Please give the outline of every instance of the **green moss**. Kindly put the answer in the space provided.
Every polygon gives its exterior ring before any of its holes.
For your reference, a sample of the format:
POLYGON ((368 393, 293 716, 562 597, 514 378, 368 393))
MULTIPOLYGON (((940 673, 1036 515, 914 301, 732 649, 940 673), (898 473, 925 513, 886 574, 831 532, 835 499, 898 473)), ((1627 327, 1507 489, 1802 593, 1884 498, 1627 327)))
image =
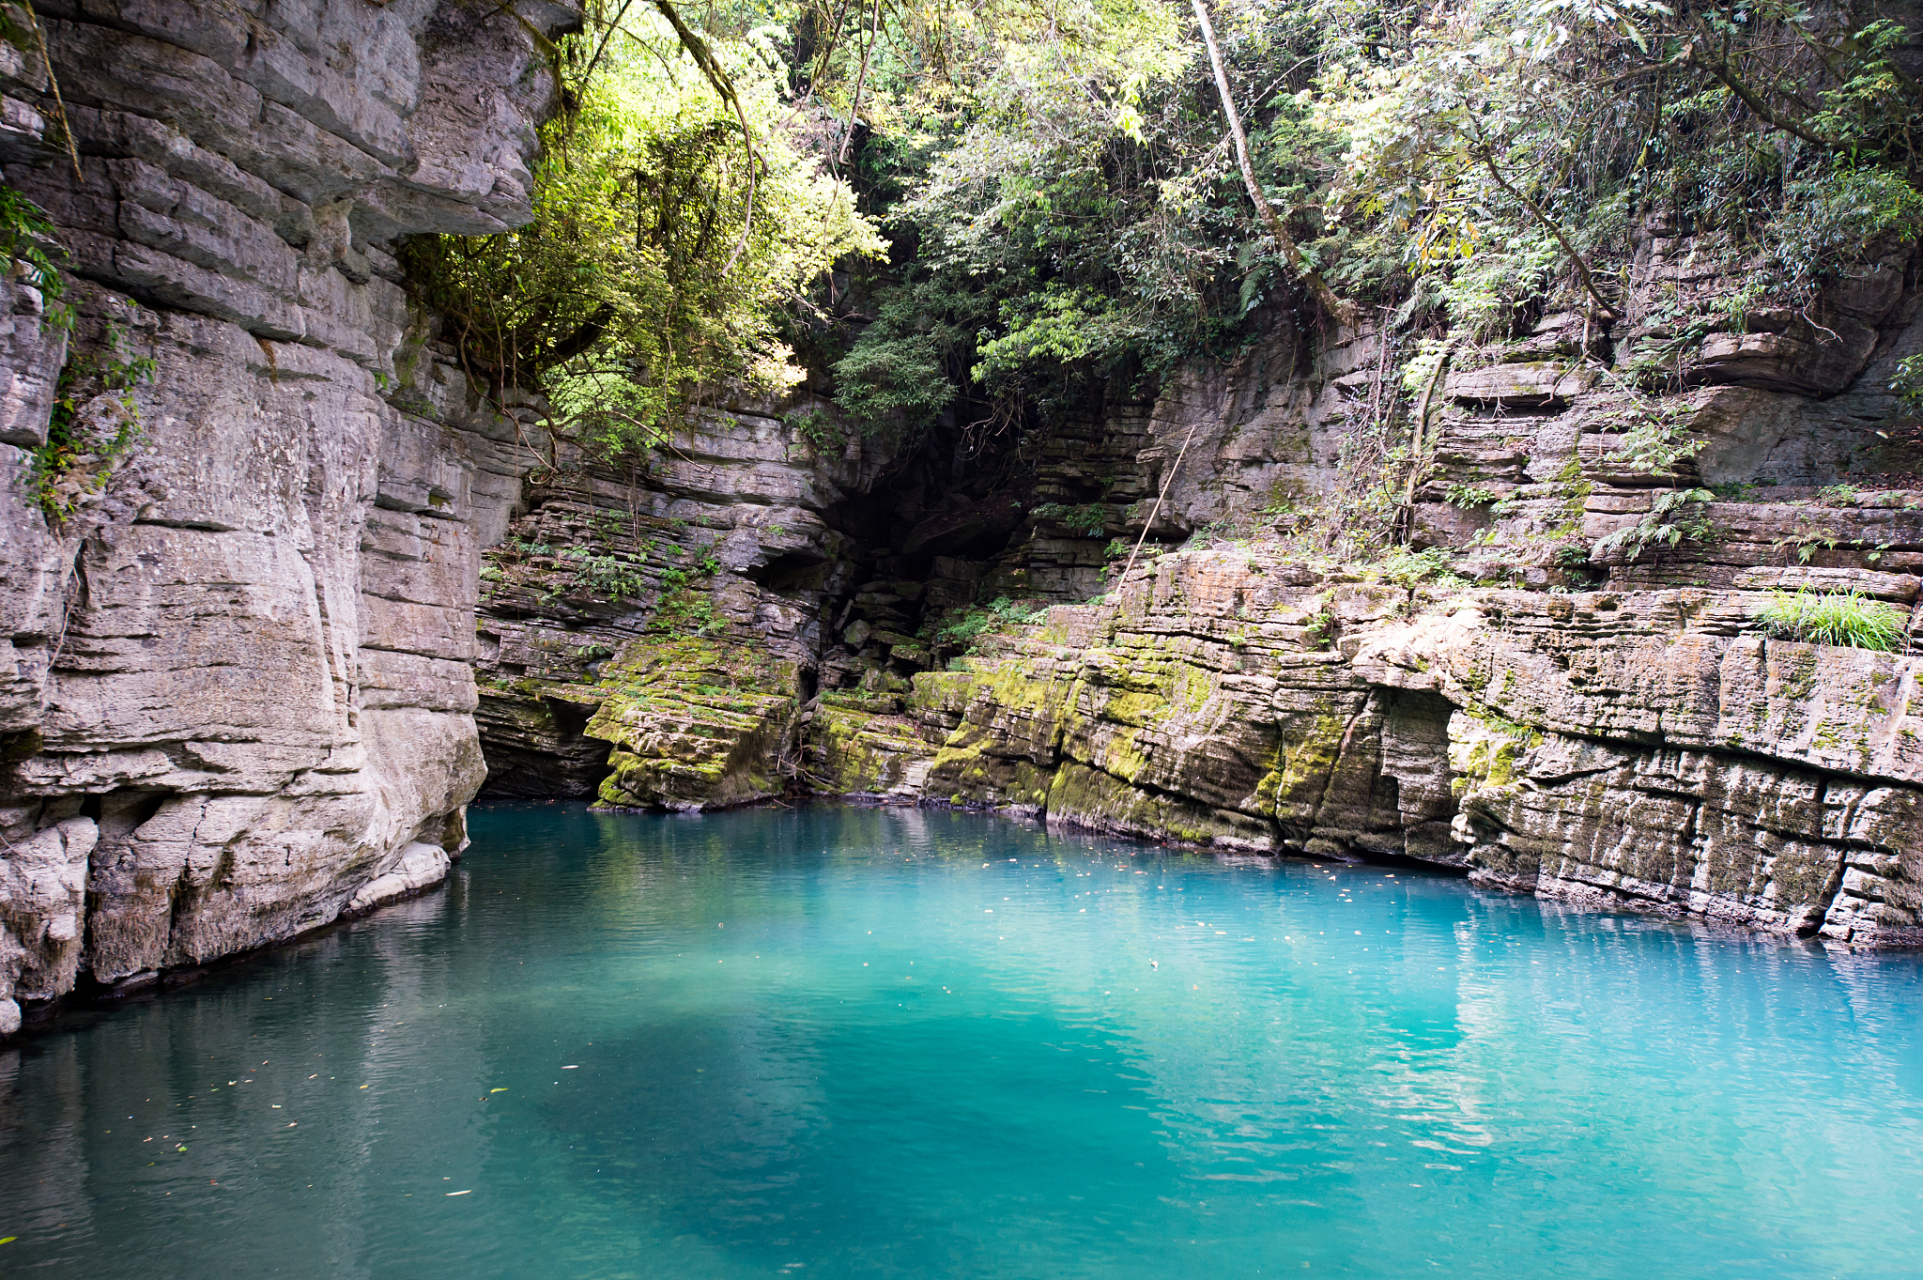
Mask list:
POLYGON ((1282 822, 1313 823, 1327 788, 1329 778, 1340 759, 1343 739, 1348 729, 1348 717, 1339 714, 1325 700, 1323 709, 1286 727, 1269 770, 1257 787, 1259 809, 1282 822))
POLYGON ((757 648, 697 636, 676 638, 648 636, 630 642, 602 668, 604 698, 584 733, 615 744, 600 795, 603 803, 642 807, 697 808, 737 804, 778 794, 785 784, 773 762, 788 735, 797 708, 798 674, 793 665, 777 662, 757 648))
POLYGON ((1465 714, 1474 726, 1474 731, 1461 737, 1452 736, 1449 754, 1450 767, 1459 775, 1451 784, 1458 797, 1474 792, 1486 800, 1506 798, 1515 792, 1523 778, 1522 761, 1528 751, 1542 744, 1545 737, 1541 730, 1514 722, 1477 708, 1465 708, 1465 714))
POLYGON ((1126 834, 1155 836, 1198 845, 1217 845, 1241 848, 1270 848, 1273 842, 1273 830, 1265 822, 1240 814, 1211 808, 1173 796, 1139 790, 1109 772, 1070 761, 1057 770, 1047 795, 1047 809, 1051 817, 1126 834))

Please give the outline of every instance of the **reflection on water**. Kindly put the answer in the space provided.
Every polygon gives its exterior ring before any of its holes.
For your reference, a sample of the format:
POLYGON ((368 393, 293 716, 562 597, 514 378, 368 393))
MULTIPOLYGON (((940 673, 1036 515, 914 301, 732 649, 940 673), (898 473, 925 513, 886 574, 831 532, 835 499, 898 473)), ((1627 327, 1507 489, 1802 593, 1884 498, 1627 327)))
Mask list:
POLYGON ((1356 1276, 1913 1275, 1923 1232, 1923 991, 1916 957, 1859 957, 1478 893, 1459 880, 1404 870, 1211 859, 952 813, 824 808, 687 818, 592 814, 573 806, 514 806, 475 812, 475 847, 447 889, 145 1003, 85 1016, 0 1053, 0 1233, 0 1274, 168 1277, 770 1276, 1169 1277, 1302 1273, 1356 1276))

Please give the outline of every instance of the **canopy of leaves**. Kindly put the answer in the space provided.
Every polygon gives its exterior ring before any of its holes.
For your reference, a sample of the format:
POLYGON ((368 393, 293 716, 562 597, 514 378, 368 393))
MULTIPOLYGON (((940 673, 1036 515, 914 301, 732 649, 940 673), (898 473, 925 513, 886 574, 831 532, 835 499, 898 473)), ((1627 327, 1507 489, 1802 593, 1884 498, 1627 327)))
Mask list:
POLYGON ((628 13, 622 25, 572 38, 560 51, 564 75, 575 83, 571 108, 545 126, 533 222, 519 230, 487 237, 419 237, 407 246, 408 267, 470 368, 492 385, 532 386, 548 392, 558 425, 606 457, 645 449, 725 391, 776 392, 803 377, 782 337, 784 314, 838 258, 883 253, 887 247, 845 183, 835 178, 784 127, 782 32, 757 29, 734 39, 703 42, 723 68, 740 114, 694 66, 673 59, 678 37, 659 16, 628 13))
POLYGON ((1167 0, 782 0, 706 14, 698 37, 606 0, 564 58, 579 103, 550 128, 537 223, 514 235, 420 245, 416 259, 473 364, 498 381, 535 381, 609 450, 636 446, 731 385, 771 388, 797 376, 789 352, 823 376, 860 429, 907 440, 936 429, 960 433, 966 454, 997 435, 1027 439, 1104 389, 1145 390, 1181 357, 1229 353, 1279 309, 1326 331, 1328 313, 1299 286, 1312 270, 1348 300, 1384 307, 1394 326, 1488 342, 1514 335, 1545 309, 1577 311, 1601 331, 1625 318, 1627 272, 1640 228, 1709 233, 1744 289, 1722 302, 1737 324, 1750 309, 1806 305, 1825 284, 1923 218, 1923 100, 1915 10, 1856 0, 1814 8, 1793 0, 1283 0, 1212 5, 1231 100, 1249 128, 1255 183, 1302 253, 1284 253, 1244 187, 1192 8, 1167 0), (739 107, 678 51, 692 39, 739 89, 739 107))
POLYGON ((1618 315, 1633 220, 1653 215, 1681 230, 1727 232, 1733 252, 1767 268, 1770 285, 1746 301, 1801 305, 1881 234, 1915 227, 1923 140, 1923 95, 1903 66, 1908 32, 1870 3, 1817 9, 1787 0, 1668 4, 1658 0, 1470 0, 1407 10, 1360 67, 1337 66, 1318 85, 1317 118, 1348 141, 1341 178, 1329 195, 1353 239, 1407 236, 1406 258, 1417 273, 1434 273, 1453 320, 1480 338, 1504 334, 1526 300, 1560 284, 1563 300, 1606 319, 1618 315))
MULTIPOLYGON (((1739 326, 1746 308, 1802 305, 1887 237, 1913 235, 1922 217, 1923 109, 1916 33, 1874 2, 1813 9, 1790 0, 1672 5, 1657 0, 1464 0, 1438 3, 1289 0, 1217 13, 1240 112, 1251 121, 1259 182, 1321 273, 1353 299, 1393 304, 1399 325, 1428 316, 1477 342, 1508 337, 1542 309, 1572 308, 1602 327, 1622 319, 1633 229, 1652 218, 1677 230, 1714 232, 1747 291, 1725 303, 1739 326)), ((890 197, 878 213, 918 253, 879 284, 872 318, 835 369, 842 397, 861 414, 927 421, 958 405, 991 424, 1042 417, 1083 379, 1152 380, 1181 356, 1233 346, 1260 307, 1302 307, 1303 294, 1240 191, 1194 26, 1177 5, 1132 0, 873 10, 880 24, 860 115, 881 173, 863 184, 890 197), (939 364, 950 386, 931 395, 925 376, 939 364)), ((835 111, 855 106, 823 85, 834 59, 817 57, 811 87, 835 111)))

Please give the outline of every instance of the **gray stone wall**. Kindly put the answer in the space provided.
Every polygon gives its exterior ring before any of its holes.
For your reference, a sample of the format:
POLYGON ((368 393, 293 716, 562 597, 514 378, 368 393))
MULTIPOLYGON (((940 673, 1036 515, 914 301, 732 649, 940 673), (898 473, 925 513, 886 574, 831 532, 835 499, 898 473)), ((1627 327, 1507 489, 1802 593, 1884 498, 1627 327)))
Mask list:
MULTIPOLYGON (((469 385, 410 312, 392 251, 404 232, 491 232, 527 219, 536 126, 555 89, 535 38, 577 19, 570 6, 521 0, 513 7, 448 0, 89 0, 38 5, 79 158, 75 173, 38 60, 0 50, 0 157, 6 179, 50 212, 70 253, 72 329, 48 321, 46 300, 17 278, 0 285, 0 856, 0 1035, 19 1027, 22 1004, 55 999, 81 978, 117 985, 276 941, 439 880, 464 843, 462 808, 483 780, 471 669, 478 549, 504 531, 519 491, 516 407, 469 385), (68 361, 151 359, 153 377, 136 388, 138 440, 116 457, 88 455, 60 480, 61 517, 39 503, 34 451, 45 443, 56 379, 68 361)), ((122 411, 96 396, 79 405, 75 430, 99 438, 122 411)))

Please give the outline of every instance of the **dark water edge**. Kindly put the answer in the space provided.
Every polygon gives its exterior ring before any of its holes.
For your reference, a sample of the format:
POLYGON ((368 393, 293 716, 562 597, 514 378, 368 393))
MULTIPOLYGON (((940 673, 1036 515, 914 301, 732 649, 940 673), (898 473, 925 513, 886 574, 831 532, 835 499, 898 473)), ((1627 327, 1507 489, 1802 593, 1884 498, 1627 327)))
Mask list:
POLYGON ((1203 855, 966 814, 830 807, 689 817, 592 814, 575 804, 477 807, 474 850, 443 889, 111 1008, 71 1010, 0 1054, 0 1238, 0 1275, 1216 1276, 1221 1274, 1914 1275, 1923 1226, 1923 989, 1914 956, 1842 955, 1781 939, 1483 893, 1456 877, 1398 868, 1203 855))

